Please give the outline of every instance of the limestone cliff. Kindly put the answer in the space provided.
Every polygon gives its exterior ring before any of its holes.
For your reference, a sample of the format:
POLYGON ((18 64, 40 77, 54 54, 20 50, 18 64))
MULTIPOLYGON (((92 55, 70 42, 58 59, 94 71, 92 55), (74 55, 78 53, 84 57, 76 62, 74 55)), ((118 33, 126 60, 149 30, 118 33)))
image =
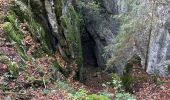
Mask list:
POLYGON ((31 33, 31 37, 40 44, 40 48, 37 49, 37 53, 44 52, 53 57, 57 54, 61 55, 61 56, 63 60, 66 64, 59 67, 59 66, 57 62, 59 61, 54 61, 54 66, 59 68, 62 73, 63 74, 67 77, 69 76, 73 78, 81 69, 82 65, 82 50, 81 46, 80 29, 80 19, 78 14, 75 10, 72 1, 62 0, 58 1, 52 0, 30 0, 32 1, 26 0, 14 0, 12 4, 11 8, 7 16, 7 22, 4 26, 4 30, 6 30, 6 33, 11 34, 10 38, 15 39, 11 41, 15 41, 19 47, 19 55, 25 60, 28 60, 30 57, 23 51, 25 51, 25 47, 22 41, 23 34, 31 33), (25 24, 24 29, 28 31, 29 32, 24 33, 22 29, 21 29, 19 25, 20 23, 24 23, 25 24), (12 28, 13 30, 12 32, 8 29, 12 28), (16 33, 19 31, 19 34, 16 33))
MULTIPOLYGON (((124 66, 131 57, 136 54, 140 56, 142 63, 144 69, 147 61, 147 69, 146 69, 148 73, 156 73, 160 75, 166 76, 170 75, 169 74, 168 68, 170 64, 169 59, 170 61, 170 33, 169 35, 170 26, 169 1, 165 0, 158 2, 157 0, 153 3, 147 0, 132 1, 128 2, 124 2, 124 0, 33 0, 29 1, 25 0, 20 0, 25 4, 29 10, 25 10, 30 13, 29 16, 19 13, 23 10, 20 6, 20 10, 14 9, 15 13, 23 17, 20 19, 30 22, 35 22, 41 25, 45 33, 38 32, 39 37, 34 36, 40 41, 42 41, 43 46, 52 52, 58 51, 66 62, 75 62, 77 68, 75 69, 70 66, 68 66, 69 71, 67 72, 73 71, 74 75, 82 69, 83 64, 83 60, 92 59, 89 57, 93 57, 94 62, 96 62, 96 67, 104 68, 108 65, 107 62, 111 62, 110 65, 114 71, 122 75, 123 73, 124 66), (130 20, 135 19, 134 23, 126 24, 128 23, 120 23, 122 19, 114 19, 115 15, 120 15, 129 13, 132 10, 134 10, 130 3, 134 3, 135 4, 134 8, 139 8, 135 12, 133 16, 130 20), (124 37, 129 41, 122 42, 121 38, 118 39, 120 32, 122 28, 121 24, 124 24, 125 28, 127 28, 127 33, 124 37), (115 56, 120 56, 116 62, 112 61, 115 56), (148 41, 148 32, 151 35, 148 41), (104 51, 108 48, 112 48, 108 50, 109 52, 104 51), (120 42, 124 45, 118 46, 120 42), (132 31, 129 35, 128 31, 132 31), (130 29, 134 31, 128 30, 130 29), (142 23, 147 22, 144 24, 142 23), (119 48, 119 50, 116 49, 119 48)), ((21 5, 15 4, 16 8, 21 5)))
POLYGON ((151 41, 150 46, 149 59, 148 63, 149 62, 147 70, 148 73, 155 73, 164 76, 170 76, 170 72, 168 70, 168 65, 170 65, 170 30, 169 32, 170 24, 170 3, 164 1, 156 7, 156 13, 158 18, 156 22, 153 27, 154 27, 152 31, 151 41))

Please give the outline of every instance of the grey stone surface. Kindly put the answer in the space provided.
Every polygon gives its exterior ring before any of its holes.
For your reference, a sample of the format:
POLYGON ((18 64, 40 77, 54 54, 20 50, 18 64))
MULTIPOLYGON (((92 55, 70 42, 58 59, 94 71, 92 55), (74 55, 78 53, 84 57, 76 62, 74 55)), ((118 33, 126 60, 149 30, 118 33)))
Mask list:
MULTIPOLYGON (((93 39, 95 43, 95 47, 94 47, 96 59, 97 59, 97 63, 99 67, 103 67, 103 69, 106 65, 107 58, 106 60, 103 56, 104 51, 103 53, 105 47, 110 44, 113 43, 113 38, 116 33, 115 31, 116 27, 115 21, 113 20, 112 15, 116 12, 115 8, 116 9, 114 5, 115 5, 114 0, 102 0, 99 2, 95 4, 100 4, 97 10, 89 7, 87 6, 81 6, 80 9, 82 14, 84 18, 85 24, 85 28, 86 32, 90 34, 93 39)), ((81 0, 84 4, 88 5, 88 2, 93 2, 93 0, 89 1, 85 1, 81 0)))
POLYGON ((152 32, 152 36, 150 45, 149 62, 147 70, 148 73, 155 73, 160 75, 161 76, 170 76, 170 72, 168 70, 168 65, 170 65, 170 36, 169 32, 170 26, 170 4, 166 4, 168 5, 161 5, 156 8, 158 8, 157 13, 159 19, 156 23, 152 32))

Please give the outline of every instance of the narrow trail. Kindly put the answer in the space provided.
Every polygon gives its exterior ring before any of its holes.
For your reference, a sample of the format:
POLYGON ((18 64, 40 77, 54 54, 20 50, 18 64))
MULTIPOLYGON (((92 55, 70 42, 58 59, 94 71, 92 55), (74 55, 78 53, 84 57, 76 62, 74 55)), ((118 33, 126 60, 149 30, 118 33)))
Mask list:
POLYGON ((85 71, 86 69, 86 80, 84 84, 88 87, 88 91, 89 89, 91 93, 95 93, 102 92, 106 90, 109 92, 114 92, 111 86, 110 86, 106 83, 111 81, 111 77, 105 73, 100 70, 99 68, 95 68, 92 66, 86 66, 85 71))
POLYGON ((81 39, 82 39, 82 43, 83 59, 84 61, 83 62, 85 73, 85 80, 86 78, 84 85, 87 86, 88 89, 90 93, 95 93, 103 91, 110 87, 109 85, 107 86, 104 86, 104 84, 106 85, 108 81, 109 83, 111 80, 110 76, 106 73, 102 72, 103 71, 98 65, 96 56, 95 52, 97 52, 96 50, 95 43, 95 42, 91 35, 87 32, 85 32, 84 34, 83 32, 81 39))
POLYGON ((106 83, 111 82, 111 76, 108 75, 108 73, 104 73, 102 69, 101 68, 97 66, 95 59, 91 57, 89 57, 89 58, 85 60, 84 64, 85 76, 85 80, 86 78, 84 85, 87 86, 87 90, 91 93, 95 93, 102 92, 107 90, 107 92, 114 93, 114 91, 111 86, 106 83))

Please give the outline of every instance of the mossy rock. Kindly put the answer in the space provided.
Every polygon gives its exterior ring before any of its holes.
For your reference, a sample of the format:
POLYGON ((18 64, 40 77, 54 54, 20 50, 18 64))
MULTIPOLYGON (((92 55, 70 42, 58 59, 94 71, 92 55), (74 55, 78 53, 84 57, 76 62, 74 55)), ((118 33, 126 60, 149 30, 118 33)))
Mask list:
POLYGON ((22 41, 22 36, 18 33, 18 29, 13 26, 15 25, 11 24, 13 23, 7 22, 3 24, 3 28, 4 30, 7 34, 6 35, 8 39, 12 44, 13 42, 13 45, 17 51, 17 52, 19 55, 19 57, 20 55, 23 60, 28 60, 28 58, 25 52, 24 44, 23 46, 21 39, 22 41))
POLYGON ((34 39, 40 42, 41 46, 41 48, 49 54, 52 54, 52 49, 48 49, 53 47, 51 45, 51 44, 49 40, 51 40, 49 36, 41 25, 42 24, 40 24, 36 21, 32 12, 28 6, 22 2, 20 1, 15 1, 14 5, 11 9, 15 14, 21 22, 25 22, 26 21, 28 25, 28 29, 34 39))

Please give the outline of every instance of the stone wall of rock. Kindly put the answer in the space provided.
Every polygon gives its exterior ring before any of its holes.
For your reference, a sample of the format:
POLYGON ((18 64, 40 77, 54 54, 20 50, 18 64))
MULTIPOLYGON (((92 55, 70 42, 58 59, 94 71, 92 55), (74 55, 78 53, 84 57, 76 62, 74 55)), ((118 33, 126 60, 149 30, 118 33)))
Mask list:
MULTIPOLYGON (((117 22, 113 17, 114 15, 128 12, 129 9, 127 4, 119 1, 123 0, 41 0, 43 1, 37 0, 31 0, 31 5, 27 5, 33 9, 31 9, 34 14, 36 19, 42 24, 49 35, 50 39, 51 47, 58 48, 61 54, 66 61, 72 60, 76 60, 78 66, 82 66, 82 55, 81 36, 85 36, 89 35, 92 39, 94 47, 93 47, 97 64, 99 67, 104 68, 106 67, 106 62, 109 60, 103 56, 105 48, 110 45, 114 46, 115 42, 114 38, 118 34, 119 26, 117 22), (82 25, 80 30, 79 18, 79 14, 82 19, 82 25)), ((151 35, 150 46, 149 50, 147 72, 150 73, 156 73, 163 76, 167 76, 170 74, 168 70, 168 66, 170 65, 170 9, 170 3, 166 0, 162 0, 154 9, 154 21, 151 35)), ((114 70, 120 74, 124 73, 123 72, 124 66, 127 62, 134 54, 138 54, 141 58, 142 64, 144 69, 144 65, 146 56, 146 48, 148 28, 143 31, 133 33, 137 36, 136 43, 134 39, 134 47, 127 50, 123 58, 119 61, 114 70)), ((139 0, 139 5, 145 5, 146 8, 149 8, 151 6, 148 0, 139 0)), ((140 23, 140 17, 146 17, 147 13, 145 16, 142 15, 146 13, 142 11, 136 13, 139 18, 140 23)), ((150 8, 147 12, 149 14, 152 12, 150 8)), ((22 0, 29 4, 27 0, 22 0)))
MULTIPOLYGON (((75 10, 73 2, 75 0, 29 0, 31 1, 23 0, 17 0, 15 6, 20 6, 25 5, 23 9, 29 10, 30 16, 24 16, 24 12, 20 13, 22 15, 17 15, 28 19, 27 21, 34 20, 36 24, 41 24, 39 25, 43 26, 43 30, 45 30, 45 33, 43 37, 36 35, 34 36, 40 38, 37 40, 41 41, 45 41, 47 42, 49 47, 47 48, 52 51, 54 52, 52 53, 58 52, 67 63, 66 68, 66 72, 68 72, 68 74, 72 74, 72 76, 76 75, 76 71, 78 73, 82 66, 82 50, 81 46, 80 29, 80 19, 78 14, 75 10), (17 3, 22 3, 18 5, 17 3)), ((16 8, 18 7, 15 7, 18 14, 22 8, 23 7, 16 8)), ((30 27, 34 27, 36 26, 32 26, 30 27)))
POLYGON ((170 72, 168 70, 168 65, 170 65, 170 30, 169 32, 170 26, 170 3, 164 2, 163 3, 158 5, 156 8, 156 14, 158 18, 157 23, 153 25, 154 28, 152 32, 151 42, 150 45, 149 62, 147 70, 148 73, 154 73, 158 74, 162 76, 170 76, 170 72))
POLYGON ((93 39, 95 43, 95 45, 94 50, 97 61, 98 66, 103 68, 106 66, 106 62, 108 60, 103 57, 104 49, 106 46, 112 43, 113 43, 113 38, 116 33, 116 25, 114 19, 112 18, 112 14, 113 15, 117 12, 115 6, 114 7, 115 3, 114 0, 102 0, 98 1, 94 0, 81 0, 77 2, 78 8, 77 6, 79 13, 81 13, 83 17, 84 23, 84 30, 87 31, 82 33, 86 34, 89 33, 93 39))

